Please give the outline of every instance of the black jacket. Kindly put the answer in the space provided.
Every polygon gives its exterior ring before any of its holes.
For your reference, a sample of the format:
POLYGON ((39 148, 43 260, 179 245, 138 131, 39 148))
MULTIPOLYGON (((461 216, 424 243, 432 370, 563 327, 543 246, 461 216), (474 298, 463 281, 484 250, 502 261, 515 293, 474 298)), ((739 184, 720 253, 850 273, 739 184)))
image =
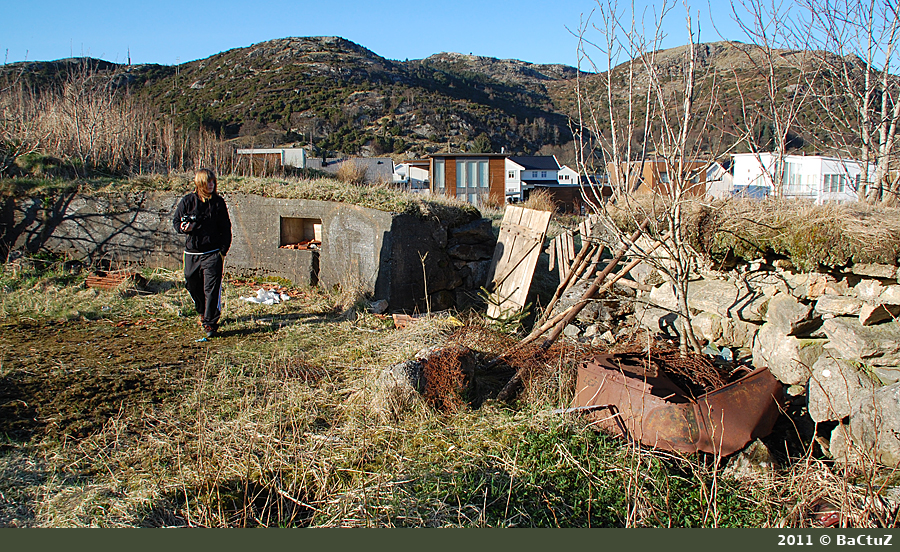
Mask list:
POLYGON ((218 249, 223 255, 227 254, 232 241, 231 224, 224 198, 214 193, 207 201, 203 202, 196 193, 192 192, 182 198, 174 214, 173 223, 176 232, 183 233, 180 228, 183 217, 192 215, 196 218, 194 229, 186 234, 185 251, 196 253, 204 253, 218 249))

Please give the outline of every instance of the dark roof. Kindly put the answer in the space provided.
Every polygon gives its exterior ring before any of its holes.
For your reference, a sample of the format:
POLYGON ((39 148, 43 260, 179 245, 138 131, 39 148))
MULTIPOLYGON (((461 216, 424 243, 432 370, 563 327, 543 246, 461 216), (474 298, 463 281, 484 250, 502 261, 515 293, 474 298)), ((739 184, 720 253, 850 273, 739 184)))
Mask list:
POLYGON ((509 157, 508 154, 494 153, 474 153, 459 152, 455 153, 435 153, 427 155, 429 158, 444 157, 478 157, 483 158, 487 157, 494 158, 500 157, 501 158, 505 158, 509 157))
POLYGON ((522 166, 526 170, 560 170, 560 167, 555 157, 551 156, 510 156, 509 159, 514 162, 522 166))
POLYGON ((391 158, 328 158, 324 168, 321 157, 316 158, 307 157, 307 167, 312 169, 321 170, 330 173, 336 173, 342 164, 348 162, 352 162, 359 166, 363 166, 367 168, 366 176, 366 180, 370 182, 381 180, 389 180, 392 178, 394 166, 391 158))

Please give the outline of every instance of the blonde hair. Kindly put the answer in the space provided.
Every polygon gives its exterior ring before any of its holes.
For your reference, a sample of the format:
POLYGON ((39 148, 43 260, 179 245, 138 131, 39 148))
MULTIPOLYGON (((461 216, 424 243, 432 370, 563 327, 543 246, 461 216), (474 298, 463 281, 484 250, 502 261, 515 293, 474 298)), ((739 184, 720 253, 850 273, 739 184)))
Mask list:
POLYGON ((214 185, 212 194, 216 194, 217 190, 217 180, 215 175, 212 170, 206 169, 199 169, 195 175, 195 192, 200 198, 204 202, 212 196, 208 190, 208 182, 212 181, 214 185))

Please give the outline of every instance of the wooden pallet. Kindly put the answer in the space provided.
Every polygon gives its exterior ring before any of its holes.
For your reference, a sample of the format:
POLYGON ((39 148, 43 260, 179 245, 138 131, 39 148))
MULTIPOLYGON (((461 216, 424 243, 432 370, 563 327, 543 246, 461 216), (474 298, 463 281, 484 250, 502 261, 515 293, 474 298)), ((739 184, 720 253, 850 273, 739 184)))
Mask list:
POLYGON ((512 205, 507 205, 501 225, 500 233, 489 273, 492 296, 488 301, 487 317, 498 319, 519 313, 525 306, 528 293, 552 213, 547 211, 539 211, 512 205))

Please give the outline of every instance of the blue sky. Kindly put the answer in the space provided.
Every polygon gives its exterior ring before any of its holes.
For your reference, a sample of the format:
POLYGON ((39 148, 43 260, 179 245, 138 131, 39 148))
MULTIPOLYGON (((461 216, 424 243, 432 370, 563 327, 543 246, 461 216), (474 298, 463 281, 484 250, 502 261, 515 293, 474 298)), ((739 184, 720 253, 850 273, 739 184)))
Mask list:
MULTIPOLYGON (((341 36, 392 60, 420 59, 439 52, 458 52, 500 58, 512 58, 535 63, 560 63, 575 66, 577 40, 571 33, 598 3, 592 0, 457 0, 450 2, 395 0, 381 2, 358 0, 288 0, 276 3, 262 1, 118 0, 47 0, 30 3, 19 0, 0 0, 0 53, 6 62, 51 60, 84 55, 116 62, 126 62, 129 52, 133 63, 175 64, 205 58, 216 53, 277 38, 293 36, 341 36)), ((679 3, 668 19, 672 29, 668 46, 683 44, 684 7, 679 3)), ((703 42, 721 39, 704 14, 703 42)), ((729 8, 723 8, 717 24, 733 30, 729 8)), ((706 3, 695 8, 708 12, 706 3)), ((655 4, 638 0, 639 6, 655 4)))

